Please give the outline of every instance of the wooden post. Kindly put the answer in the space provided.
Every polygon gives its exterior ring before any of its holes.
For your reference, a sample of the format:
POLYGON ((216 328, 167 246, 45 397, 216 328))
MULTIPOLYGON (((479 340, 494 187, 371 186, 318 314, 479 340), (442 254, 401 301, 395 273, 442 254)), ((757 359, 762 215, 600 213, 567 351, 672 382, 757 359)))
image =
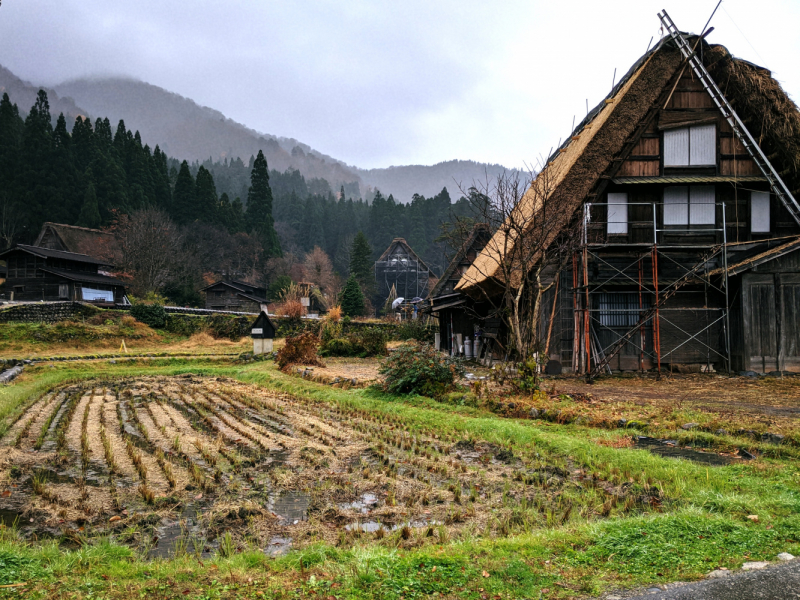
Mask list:
POLYGON ((658 272, 657 249, 655 243, 651 251, 652 263, 655 307, 654 324, 654 344, 657 360, 657 376, 660 380, 661 372, 661 358, 660 335, 660 321, 658 305, 659 300, 658 293, 658 272))

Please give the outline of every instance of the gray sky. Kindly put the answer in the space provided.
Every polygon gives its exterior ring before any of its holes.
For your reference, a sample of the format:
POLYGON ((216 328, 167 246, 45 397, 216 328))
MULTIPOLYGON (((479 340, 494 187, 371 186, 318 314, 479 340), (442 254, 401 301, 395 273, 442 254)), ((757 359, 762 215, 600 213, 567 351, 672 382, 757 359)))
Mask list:
MULTIPOLYGON (((24 79, 49 85, 85 75, 127 75, 187 96, 257 130, 298 139, 327 154, 363 168, 405 164, 428 164, 456 158, 498 163, 513 167, 534 163, 570 131, 574 114, 578 121, 585 115, 587 98, 592 107, 610 90, 615 66, 618 79, 645 50, 652 35, 659 39, 658 11, 665 7, 682 30, 700 31, 717 0, 503 1, 300 1, 235 0, 211 2, 204 0, 2 0, 0 7, 0 62, 24 79)), ((712 23, 716 28, 708 41, 726 45, 734 54, 770 68, 795 100, 800 96, 800 3, 796 0, 725 0, 712 23)))

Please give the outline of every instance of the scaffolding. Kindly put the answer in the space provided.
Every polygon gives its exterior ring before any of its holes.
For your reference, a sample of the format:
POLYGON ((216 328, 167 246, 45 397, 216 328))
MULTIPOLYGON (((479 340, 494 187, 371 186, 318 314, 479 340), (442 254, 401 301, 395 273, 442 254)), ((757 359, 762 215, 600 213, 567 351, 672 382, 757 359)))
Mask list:
MULTIPOLYGON (((679 351, 705 352, 705 371, 713 371, 713 363, 721 363, 728 372, 731 368, 729 283, 725 203, 715 202, 713 225, 659 225, 659 215, 664 215, 664 203, 631 203, 617 204, 613 203, 588 203, 584 205, 581 247, 573 257, 573 371, 592 377, 611 370, 615 357, 620 370, 655 370, 661 375, 662 365, 680 362, 679 351), (616 205, 626 214, 639 215, 639 220, 612 221, 608 216, 616 205), (665 326, 669 331, 669 340, 662 336, 665 326), (716 343, 710 338, 716 334, 716 343)), ((702 206, 710 211, 711 202, 702 206)), ((698 221, 710 222, 707 217, 698 221)))

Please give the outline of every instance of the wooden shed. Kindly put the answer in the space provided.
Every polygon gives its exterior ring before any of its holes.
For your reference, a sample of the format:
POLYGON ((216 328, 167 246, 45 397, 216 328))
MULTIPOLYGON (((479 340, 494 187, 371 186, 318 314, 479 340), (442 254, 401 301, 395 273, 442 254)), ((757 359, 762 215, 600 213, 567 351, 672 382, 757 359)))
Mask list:
POLYGON ((251 326, 251 337, 253 340, 253 354, 257 355, 272 352, 273 348, 273 340, 276 335, 276 328, 265 311, 261 311, 259 315, 251 326))

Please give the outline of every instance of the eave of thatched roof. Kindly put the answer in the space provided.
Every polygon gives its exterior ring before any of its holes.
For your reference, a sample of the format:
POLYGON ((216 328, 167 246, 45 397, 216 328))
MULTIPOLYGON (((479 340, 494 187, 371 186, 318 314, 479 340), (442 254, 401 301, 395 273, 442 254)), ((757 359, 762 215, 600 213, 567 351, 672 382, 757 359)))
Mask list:
POLYGON ((432 289, 428 297, 431 298, 438 296, 445 283, 451 278, 469 250, 482 234, 487 236, 490 232, 489 224, 483 223, 476 223, 470 233, 453 258, 436 284, 432 289))

